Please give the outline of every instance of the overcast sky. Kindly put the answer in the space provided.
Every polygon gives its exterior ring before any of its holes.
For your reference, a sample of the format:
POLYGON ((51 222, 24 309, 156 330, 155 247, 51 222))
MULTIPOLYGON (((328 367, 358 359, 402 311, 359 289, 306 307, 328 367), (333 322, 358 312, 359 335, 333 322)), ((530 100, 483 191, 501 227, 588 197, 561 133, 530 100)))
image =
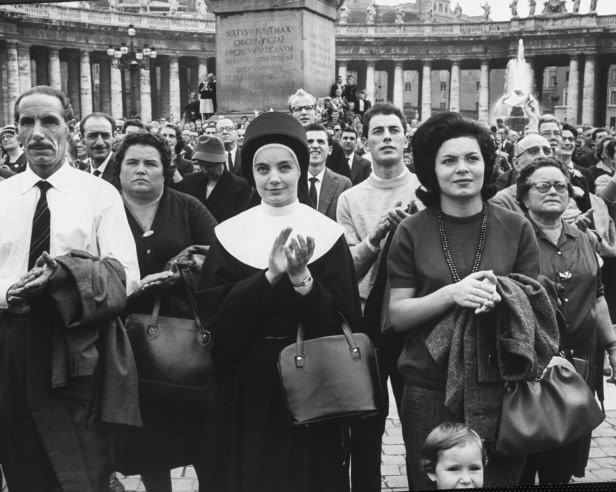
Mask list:
MULTIPOLYGON (((508 20, 511 16, 511 11, 509 7, 511 0, 487 0, 491 7, 491 18, 494 20, 508 20)), ((454 8, 458 1, 461 5, 464 13, 468 15, 480 15, 484 12, 481 7, 485 0, 451 0, 451 7, 454 8)), ((616 14, 616 0, 598 0, 598 14, 616 14)), ((525 16, 528 14, 528 0, 518 0, 518 6, 519 16, 525 16)), ((376 4, 385 4, 394 5, 400 3, 407 3, 406 1, 394 0, 376 0, 376 4)), ((581 0, 581 4, 580 13, 587 13, 589 9, 590 0, 581 0)), ((542 13, 544 0, 537 0, 536 13, 542 13)), ((566 0, 567 11, 572 11, 573 0, 566 0)))

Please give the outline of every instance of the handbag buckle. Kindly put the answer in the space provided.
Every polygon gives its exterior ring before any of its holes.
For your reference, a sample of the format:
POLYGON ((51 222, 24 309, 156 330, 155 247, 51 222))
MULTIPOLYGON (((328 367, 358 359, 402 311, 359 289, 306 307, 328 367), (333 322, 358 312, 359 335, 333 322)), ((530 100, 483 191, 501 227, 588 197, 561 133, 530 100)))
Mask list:
POLYGON ((295 364, 297 368, 299 368, 304 367, 305 359, 303 356, 298 355, 296 356, 295 357, 295 364))
POLYGON ((351 354, 353 359, 360 359, 361 357, 361 355, 359 347, 351 347, 350 350, 351 354))
POLYGON ((206 330, 202 330, 200 333, 199 339, 199 343, 202 345, 208 345, 211 341, 211 335, 210 331, 206 330))
POLYGON ((157 325, 148 325, 146 329, 146 334, 150 337, 157 337, 159 333, 159 329, 157 325))

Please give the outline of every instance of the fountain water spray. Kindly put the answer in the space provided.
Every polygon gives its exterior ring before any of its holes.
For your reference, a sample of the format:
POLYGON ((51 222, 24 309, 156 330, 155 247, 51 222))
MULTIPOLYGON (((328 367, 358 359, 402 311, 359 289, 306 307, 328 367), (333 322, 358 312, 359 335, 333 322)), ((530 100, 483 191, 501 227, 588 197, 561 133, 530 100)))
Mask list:
POLYGON ((505 79, 504 95, 497 101, 492 110, 491 123, 500 118, 510 128, 519 132, 523 131, 524 127, 530 123, 534 125, 540 113, 539 103, 532 94, 534 78, 531 65, 525 60, 523 39, 519 39, 517 58, 512 58, 507 65, 505 79))

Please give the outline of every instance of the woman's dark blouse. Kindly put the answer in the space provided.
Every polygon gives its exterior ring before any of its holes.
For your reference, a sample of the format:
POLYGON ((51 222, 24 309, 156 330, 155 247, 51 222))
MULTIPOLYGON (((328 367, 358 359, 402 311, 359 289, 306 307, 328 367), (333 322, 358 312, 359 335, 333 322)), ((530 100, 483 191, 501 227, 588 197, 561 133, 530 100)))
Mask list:
MULTIPOLYGON (((388 258, 388 272, 391 288, 415 288, 414 297, 423 297, 453 282, 444 255, 438 230, 437 209, 430 207, 402 221, 394 236, 388 258)), ((488 207, 487 233, 486 243, 479 270, 492 270, 497 275, 507 275, 511 273, 521 273, 535 278, 539 271, 538 246, 531 224, 521 215, 491 204, 484 204, 488 207)), ((420 326, 406 332, 405 346, 398 363, 405 384, 444 391, 446 380, 446 367, 437 367, 426 348, 424 341, 439 319, 435 318, 420 326)), ((444 224, 450 248, 459 276, 463 278, 470 274, 479 237, 482 213, 460 218, 444 215, 444 224)))
MULTIPOLYGON (((214 228, 217 224, 216 220, 202 203, 193 197, 166 187, 151 227, 153 234, 144 238, 144 232, 132 214, 126 208, 126 213, 131 231, 135 240, 141 277, 163 271, 167 262, 185 248, 195 244, 210 245, 214 237, 214 228)), ((144 313, 151 312, 155 296, 145 293, 140 295, 129 298, 127 312, 133 312, 144 313)), ((162 312, 167 311, 163 305, 162 312)))
POLYGON ((540 253, 540 273, 558 284, 561 289, 562 310, 567 322, 567 339, 560 342, 579 353, 588 353, 593 350, 596 338, 596 326, 592 311, 598 297, 603 296, 603 287, 600 276, 600 269, 597 256, 588 235, 582 232, 576 227, 563 223, 563 230, 556 245, 549 240, 537 225, 533 224, 538 241, 540 253))

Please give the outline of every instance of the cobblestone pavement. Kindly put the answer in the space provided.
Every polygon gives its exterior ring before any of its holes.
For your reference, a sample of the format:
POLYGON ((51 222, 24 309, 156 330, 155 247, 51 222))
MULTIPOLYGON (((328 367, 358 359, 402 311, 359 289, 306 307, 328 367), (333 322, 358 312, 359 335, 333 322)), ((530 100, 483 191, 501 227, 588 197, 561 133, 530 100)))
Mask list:
MULTIPOLYGON (((592 443, 589 462, 586 471, 586 476, 581 479, 575 479, 575 482, 597 482, 616 481, 616 387, 612 385, 606 385, 606 399, 605 403, 607 418, 593 433, 592 443)), ((393 403, 390 407, 390 416, 387 421, 386 432, 383 438, 382 463, 382 491, 393 492, 407 491, 408 487, 406 475, 405 456, 401 425, 393 403)), ((173 492, 197 492, 198 486, 196 475, 191 466, 172 470, 173 492)), ((127 492, 144 492, 145 488, 138 477, 120 477, 127 492)))

